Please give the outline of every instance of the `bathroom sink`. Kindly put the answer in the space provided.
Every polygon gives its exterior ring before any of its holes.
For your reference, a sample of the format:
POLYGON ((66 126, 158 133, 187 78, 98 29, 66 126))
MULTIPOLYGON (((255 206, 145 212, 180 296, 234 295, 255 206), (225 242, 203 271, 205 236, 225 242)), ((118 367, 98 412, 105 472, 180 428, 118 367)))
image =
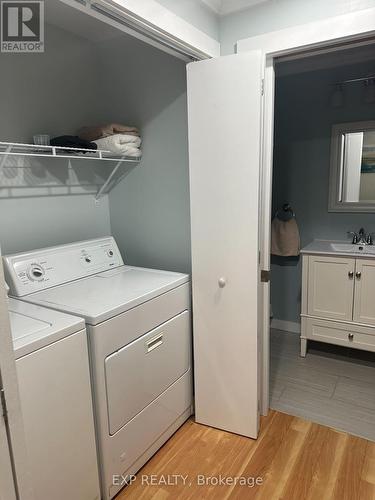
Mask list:
POLYGON ((358 253, 358 245, 351 244, 345 243, 331 243, 331 245, 330 245, 333 251, 340 252, 358 253))
POLYGON ((330 245, 333 251, 338 252, 350 253, 361 254, 374 255, 375 257, 375 246, 369 245, 352 244, 346 243, 331 243, 330 245))
POLYGON ((362 255, 368 258, 375 258, 375 245, 352 244, 348 242, 336 240, 337 241, 329 240, 314 240, 305 247, 301 249, 301 254, 323 254, 331 255, 333 254, 351 256, 356 257, 362 255))

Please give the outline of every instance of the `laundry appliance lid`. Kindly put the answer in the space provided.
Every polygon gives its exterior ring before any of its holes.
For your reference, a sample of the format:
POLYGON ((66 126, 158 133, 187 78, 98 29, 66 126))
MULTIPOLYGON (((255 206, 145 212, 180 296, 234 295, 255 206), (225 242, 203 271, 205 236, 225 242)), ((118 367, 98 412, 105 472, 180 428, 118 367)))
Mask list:
POLYGON ((82 317, 89 325, 96 325, 173 289, 189 281, 189 276, 185 274, 126 266, 120 267, 91 276, 25 296, 23 300, 62 311, 82 317))
POLYGON ((17 359, 24 356, 84 329, 85 325, 82 319, 50 309, 21 301, 16 299, 9 298, 9 310, 11 330, 15 355, 17 359))

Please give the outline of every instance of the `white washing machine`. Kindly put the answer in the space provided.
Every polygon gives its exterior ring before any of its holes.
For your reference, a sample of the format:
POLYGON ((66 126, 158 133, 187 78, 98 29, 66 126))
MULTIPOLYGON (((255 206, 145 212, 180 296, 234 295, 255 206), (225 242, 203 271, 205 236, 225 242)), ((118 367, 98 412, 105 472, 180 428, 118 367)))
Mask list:
POLYGON ((87 338, 84 321, 72 316, 49 309, 13 299, 9 299, 9 309, 18 380, 28 456, 28 460, 35 500, 100 500, 99 478, 88 357, 87 338))
POLYGON ((101 472, 102 494, 104 499, 111 499, 124 485, 124 478, 138 471, 141 467, 192 413, 191 332, 189 276, 184 274, 125 266, 115 241, 110 237, 4 257, 7 278, 12 294, 23 300, 80 316, 85 319, 88 333, 101 472))

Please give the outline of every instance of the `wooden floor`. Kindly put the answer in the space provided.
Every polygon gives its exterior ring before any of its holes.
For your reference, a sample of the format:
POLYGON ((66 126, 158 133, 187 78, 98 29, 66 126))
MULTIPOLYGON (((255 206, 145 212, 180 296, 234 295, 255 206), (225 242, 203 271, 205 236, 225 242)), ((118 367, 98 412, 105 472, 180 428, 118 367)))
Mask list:
POLYGON ((217 499, 308 500, 375 500, 375 443, 359 438, 279 412, 272 411, 267 417, 262 418, 260 438, 256 441, 197 424, 190 419, 139 472, 135 482, 120 493, 116 500, 150 500, 217 499), (264 483, 253 487, 242 485, 213 485, 220 474, 227 478, 244 477, 251 483, 251 478, 260 478, 264 483), (197 476, 213 477, 210 485, 198 485, 197 476), (173 479, 172 475, 188 476, 184 486, 182 478, 173 479), (152 480, 162 483, 158 485, 141 484, 152 480), (165 485, 166 480, 178 484, 165 485))
POLYGON ((306 358, 301 358, 299 354, 300 345, 299 336, 295 334, 271 330, 271 359, 270 382, 271 408, 288 414, 293 415, 367 439, 375 441, 375 353, 362 351, 320 343, 310 343, 306 358))

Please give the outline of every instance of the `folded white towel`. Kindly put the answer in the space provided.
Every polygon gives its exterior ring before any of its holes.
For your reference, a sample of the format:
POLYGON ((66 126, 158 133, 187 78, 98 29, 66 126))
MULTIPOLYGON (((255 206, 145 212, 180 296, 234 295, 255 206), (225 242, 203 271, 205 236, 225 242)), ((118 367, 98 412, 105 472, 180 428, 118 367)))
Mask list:
POLYGON ((103 138, 93 141, 98 145, 98 149, 107 150, 117 153, 122 154, 126 154, 127 150, 127 147, 134 148, 139 148, 141 144, 141 138, 137 136, 130 135, 124 134, 117 134, 103 138))
POLYGON ((129 146, 126 147, 124 146, 122 154, 123 156, 136 157, 141 157, 142 155, 142 151, 138 148, 133 148, 129 146))

